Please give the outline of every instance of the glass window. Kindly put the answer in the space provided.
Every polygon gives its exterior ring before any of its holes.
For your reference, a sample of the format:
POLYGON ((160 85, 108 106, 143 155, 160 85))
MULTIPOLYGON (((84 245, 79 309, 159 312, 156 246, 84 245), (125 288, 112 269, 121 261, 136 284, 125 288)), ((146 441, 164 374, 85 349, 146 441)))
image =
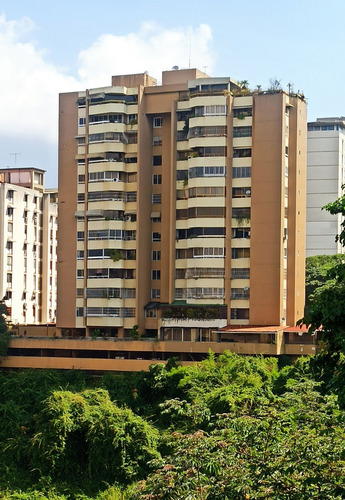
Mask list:
POLYGON ((152 254, 152 261, 160 261, 161 257, 161 252, 159 251, 153 251, 152 254))
POLYGON ((152 165, 154 166, 158 166, 162 165, 162 156, 160 155, 154 155, 152 158, 152 165))
POLYGON ((161 199, 162 195, 160 194, 153 194, 152 197, 152 204, 161 204, 161 199))
POLYGON ((160 174, 154 174, 152 177, 152 184, 157 185, 162 183, 162 175, 160 174))
POLYGON ((250 178, 251 176, 251 167, 233 167, 232 172, 232 177, 235 178, 250 178))
POLYGON ((160 136, 153 136, 153 146, 161 146, 162 144, 162 137, 160 136))

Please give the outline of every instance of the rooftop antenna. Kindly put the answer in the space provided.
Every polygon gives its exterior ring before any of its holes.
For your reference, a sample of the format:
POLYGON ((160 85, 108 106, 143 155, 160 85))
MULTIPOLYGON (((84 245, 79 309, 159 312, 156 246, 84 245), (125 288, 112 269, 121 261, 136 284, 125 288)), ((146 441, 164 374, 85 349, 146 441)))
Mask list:
POLYGON ((204 70, 205 75, 206 73, 206 69, 207 71, 208 66, 203 66, 204 70))
POLYGON ((9 154, 14 156, 15 169, 17 166, 17 156, 21 154, 17 152, 13 152, 15 153, 11 153, 9 154))

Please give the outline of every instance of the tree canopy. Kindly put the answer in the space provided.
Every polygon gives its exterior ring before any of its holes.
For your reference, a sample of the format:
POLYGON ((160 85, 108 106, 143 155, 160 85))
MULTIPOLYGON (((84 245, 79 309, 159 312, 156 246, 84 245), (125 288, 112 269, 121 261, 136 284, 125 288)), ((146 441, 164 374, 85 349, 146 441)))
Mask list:
MULTIPOLYGON (((339 254, 331 257, 323 256, 318 256, 307 260, 307 302, 303 322, 310 326, 311 331, 321 328, 321 333, 320 337, 325 343, 326 348, 333 352, 345 351, 345 264, 343 259, 339 254)), ((345 215, 345 194, 331 203, 322 208, 334 215, 339 214, 345 215)), ((345 243, 345 221, 343 220, 340 233, 334 237, 344 245, 345 243)))

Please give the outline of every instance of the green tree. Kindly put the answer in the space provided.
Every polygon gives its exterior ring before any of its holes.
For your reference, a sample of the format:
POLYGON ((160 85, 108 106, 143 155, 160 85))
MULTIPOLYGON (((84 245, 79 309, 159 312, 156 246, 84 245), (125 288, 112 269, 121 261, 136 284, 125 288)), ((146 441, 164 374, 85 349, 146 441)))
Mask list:
POLYGON ((8 347, 10 339, 10 333, 8 329, 7 319, 6 319, 8 315, 8 310, 4 300, 0 300, 0 357, 2 356, 6 356, 8 351, 8 347))
POLYGON ((314 294, 317 289, 324 285, 330 280, 329 273, 334 267, 341 263, 344 258, 343 254, 338 254, 334 255, 319 255, 307 257, 306 262, 306 311, 308 311, 313 299, 314 294))
POLYGON ((77 394, 69 391, 54 391, 44 403, 42 411, 35 417, 31 429, 27 429, 26 446, 18 439, 11 442, 8 446, 19 449, 23 460, 27 460, 30 468, 39 472, 40 476, 52 478, 56 481, 67 481, 76 485, 95 488, 101 488, 106 483, 112 484, 116 481, 125 484, 144 477, 149 470, 148 462, 159 456, 157 449, 158 433, 151 425, 128 409, 119 407, 111 401, 107 392, 102 389, 90 389, 77 394))
MULTIPOLYGON (((345 267, 344 262, 335 256, 335 265, 327 270, 325 276, 326 280, 323 285, 316 288, 310 296, 303 320, 304 323, 310 325, 310 330, 315 330, 321 328, 320 337, 325 343, 325 349, 334 352, 345 351, 345 267)), ((335 201, 323 207, 323 209, 334 215, 340 214, 345 218, 345 194, 335 201)), ((336 235, 335 239, 345 245, 345 219, 341 224, 341 230, 339 235, 336 235)))
POLYGON ((213 430, 208 433, 200 430, 190 434, 174 433, 171 437, 169 454, 155 463, 157 469, 142 484, 140 499, 162 500, 186 498, 202 500, 268 498, 275 500, 304 500, 325 498, 340 499, 345 495, 344 481, 345 467, 343 458, 345 433, 343 426, 344 414, 340 411, 335 396, 321 396, 310 380, 300 382, 292 381, 283 395, 249 410, 244 407, 237 417, 232 413, 218 415, 213 430))

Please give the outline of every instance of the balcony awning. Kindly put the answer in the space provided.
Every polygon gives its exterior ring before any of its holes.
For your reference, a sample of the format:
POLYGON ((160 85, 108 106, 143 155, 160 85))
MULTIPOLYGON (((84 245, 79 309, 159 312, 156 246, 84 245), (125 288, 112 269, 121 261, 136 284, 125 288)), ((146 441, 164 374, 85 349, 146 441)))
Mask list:
POLYGON ((144 306, 144 309, 160 309, 163 305, 167 305, 166 303, 154 302, 149 302, 148 304, 144 306))
POLYGON ((161 217, 161 212, 152 212, 151 215, 151 219, 153 218, 157 218, 161 217))
POLYGON ((74 215, 75 215, 76 218, 80 217, 84 217, 85 214, 84 211, 76 211, 74 215))
POLYGON ((100 209, 96 210, 88 210, 86 213, 86 217, 103 217, 104 213, 104 211, 100 209))

